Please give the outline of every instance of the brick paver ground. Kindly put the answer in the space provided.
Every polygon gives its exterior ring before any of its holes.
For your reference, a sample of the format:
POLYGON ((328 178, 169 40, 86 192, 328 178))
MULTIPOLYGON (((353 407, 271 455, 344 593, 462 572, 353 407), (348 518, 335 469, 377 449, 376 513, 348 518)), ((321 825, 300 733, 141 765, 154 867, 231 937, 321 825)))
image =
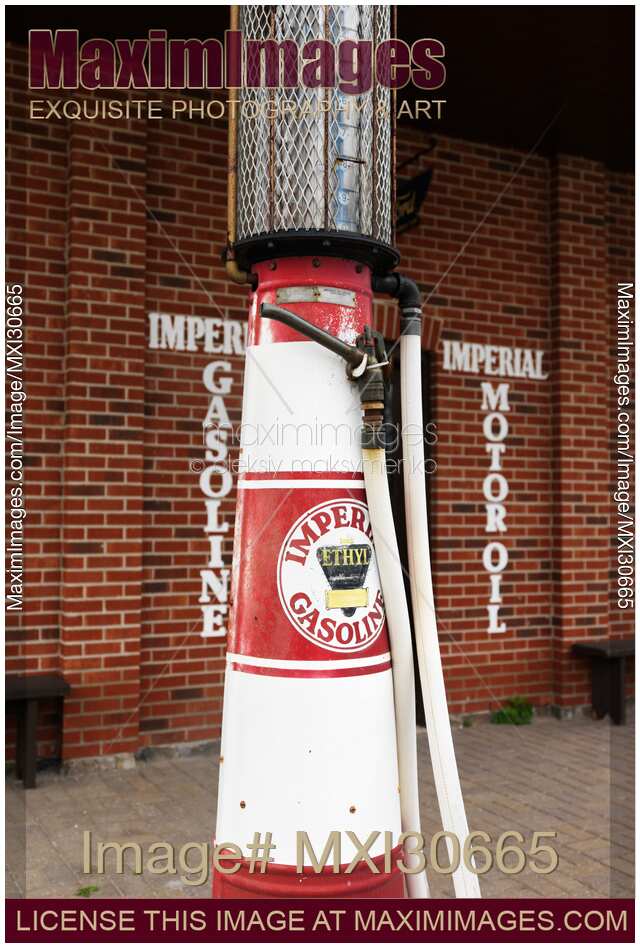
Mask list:
MULTIPOLYGON (((504 830, 520 830, 529 847, 533 831, 555 831, 559 865, 552 874, 538 876, 528 866, 518 875, 505 875, 493 868, 481 881, 485 897, 621 897, 633 895, 633 726, 618 727, 580 717, 565 722, 541 716, 530 727, 498 726, 482 721, 454 732, 470 827, 488 832, 494 841, 504 830)), ((123 874, 85 875, 82 870, 82 831, 91 830, 95 841, 138 841, 146 863, 148 845, 161 839, 179 846, 191 841, 208 842, 214 825, 217 783, 217 748, 198 753, 141 762, 132 770, 83 770, 66 776, 47 771, 38 776, 38 787, 25 793, 14 777, 7 781, 7 846, 9 866, 7 896, 74 897, 80 888, 93 885, 97 897, 209 897, 210 884, 185 886, 178 876, 135 875, 129 867, 123 874)), ((440 830, 425 731, 419 733, 424 831, 430 835, 440 830)), ((432 895, 446 897, 453 894, 450 878, 429 873, 432 895)))

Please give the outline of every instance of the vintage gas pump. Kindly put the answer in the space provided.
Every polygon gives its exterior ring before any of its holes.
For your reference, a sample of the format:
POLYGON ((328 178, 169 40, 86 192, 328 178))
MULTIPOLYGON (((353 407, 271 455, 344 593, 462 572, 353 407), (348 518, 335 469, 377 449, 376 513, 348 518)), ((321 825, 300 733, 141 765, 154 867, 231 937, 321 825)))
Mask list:
MULTIPOLYGON (((402 358, 415 378, 402 381, 403 406, 409 424, 419 423, 420 298, 414 283, 392 272, 399 258, 392 246, 392 157, 390 92, 374 80, 372 93, 361 96, 358 108, 338 91, 244 88, 230 128, 228 273, 251 287, 233 573, 233 605, 227 653, 216 842, 233 841, 247 851, 255 833, 271 833, 274 846, 267 872, 251 872, 248 860, 233 874, 214 872, 215 897, 427 897, 425 872, 402 873, 398 861, 420 871, 420 860, 400 834, 420 831, 411 631, 388 492, 381 428, 387 359, 381 339, 371 332, 373 291, 396 296, 402 312, 402 358), (303 96, 316 102, 306 117, 278 110, 279 101, 303 96), (364 844, 370 861, 348 866, 364 844), (316 871, 326 845, 331 855, 323 871, 316 871)), ((449 726, 431 592, 422 445, 406 444, 418 473, 409 471, 405 485, 412 524, 409 539, 415 626, 430 744, 444 828, 464 841, 467 831, 449 726)), ((305 42, 322 36, 334 43, 365 39, 376 45, 391 35, 389 6, 271 6, 233 7, 232 25, 250 39, 305 42)), ((463 867, 454 874, 457 895, 478 896, 477 877, 463 867)))

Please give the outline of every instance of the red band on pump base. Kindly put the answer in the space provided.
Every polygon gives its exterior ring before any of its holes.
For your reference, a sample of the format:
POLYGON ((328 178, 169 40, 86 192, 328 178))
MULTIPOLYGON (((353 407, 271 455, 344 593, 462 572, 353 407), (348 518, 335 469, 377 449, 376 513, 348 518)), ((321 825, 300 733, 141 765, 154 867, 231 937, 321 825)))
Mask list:
POLYGON ((348 876, 345 871, 348 864, 341 865, 339 873, 334 873, 331 866, 323 868, 318 874, 312 867, 305 867, 304 873, 297 873, 295 867, 269 864, 264 874, 256 872, 250 873, 246 860, 236 873, 228 875, 213 872, 213 897, 229 899, 264 898, 357 898, 361 899, 382 898, 403 898, 405 894, 404 877, 395 864, 402 858, 402 846, 392 849, 391 862, 394 868, 388 873, 384 872, 384 854, 371 860, 380 872, 375 874, 365 862, 360 862, 348 876))

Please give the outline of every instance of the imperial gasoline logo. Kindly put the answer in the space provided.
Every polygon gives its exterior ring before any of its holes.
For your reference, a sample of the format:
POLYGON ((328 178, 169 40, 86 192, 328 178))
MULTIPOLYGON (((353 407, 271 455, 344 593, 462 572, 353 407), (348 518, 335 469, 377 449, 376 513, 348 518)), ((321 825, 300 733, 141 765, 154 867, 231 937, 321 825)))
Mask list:
POLYGON ((283 543, 278 560, 278 591, 283 609, 295 629, 309 641, 332 651, 349 652, 365 649, 379 636, 384 620, 384 609, 377 566, 374 554, 369 514, 365 504, 349 499, 338 499, 318 505, 305 513, 292 527, 283 543))

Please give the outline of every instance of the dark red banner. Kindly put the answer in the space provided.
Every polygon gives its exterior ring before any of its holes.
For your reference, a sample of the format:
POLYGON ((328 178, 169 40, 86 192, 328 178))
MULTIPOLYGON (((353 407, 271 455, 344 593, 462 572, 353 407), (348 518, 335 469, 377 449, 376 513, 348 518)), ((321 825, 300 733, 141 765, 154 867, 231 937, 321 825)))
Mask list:
POLYGON ((396 942, 582 942, 589 941, 630 943, 634 941, 634 901, 630 899, 488 900, 317 900, 156 900, 63 899, 9 900, 6 904, 6 942, 154 942, 158 941, 201 942, 396 942))

